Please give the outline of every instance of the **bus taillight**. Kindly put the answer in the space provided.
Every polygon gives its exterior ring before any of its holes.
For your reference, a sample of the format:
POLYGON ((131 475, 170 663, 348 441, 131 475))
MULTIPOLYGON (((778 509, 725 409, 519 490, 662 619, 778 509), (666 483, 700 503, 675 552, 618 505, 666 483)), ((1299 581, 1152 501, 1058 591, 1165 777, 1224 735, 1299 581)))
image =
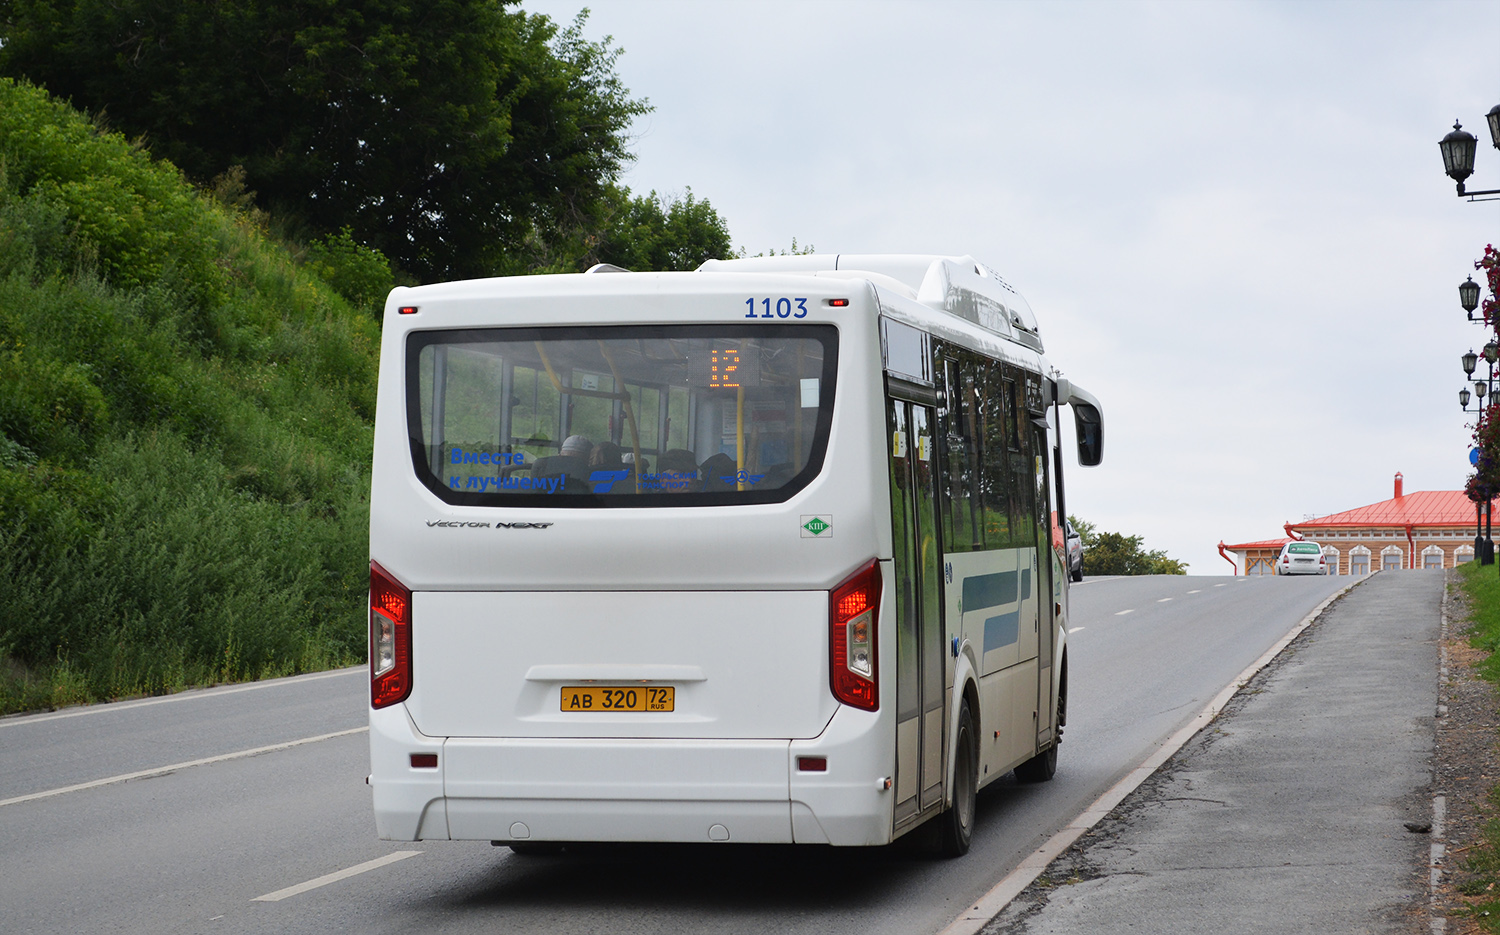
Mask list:
POLYGON ((830 687, 836 699, 845 704, 867 710, 876 710, 879 703, 877 657, 877 612, 881 591, 881 575, 878 561, 872 560, 830 591, 830 687))
POLYGON ((411 592, 372 560, 370 578, 370 632, 371 706, 381 708, 404 701, 411 692, 411 592))

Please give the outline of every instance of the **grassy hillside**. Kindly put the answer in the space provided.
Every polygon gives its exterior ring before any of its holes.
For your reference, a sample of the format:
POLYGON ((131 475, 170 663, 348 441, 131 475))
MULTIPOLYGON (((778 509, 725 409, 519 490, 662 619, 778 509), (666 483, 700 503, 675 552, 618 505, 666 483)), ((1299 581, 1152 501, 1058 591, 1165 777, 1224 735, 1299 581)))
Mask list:
POLYGON ((378 336, 375 318, 352 307, 235 208, 191 188, 174 169, 30 86, 0 80, 0 712, 169 690, 193 684, 289 674, 363 658, 368 478, 378 336))

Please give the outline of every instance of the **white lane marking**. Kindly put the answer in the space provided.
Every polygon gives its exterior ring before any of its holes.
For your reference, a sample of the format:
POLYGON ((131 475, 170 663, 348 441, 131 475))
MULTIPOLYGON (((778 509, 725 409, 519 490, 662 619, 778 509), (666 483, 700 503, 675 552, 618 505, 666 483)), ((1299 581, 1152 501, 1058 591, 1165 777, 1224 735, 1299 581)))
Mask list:
POLYGON ((361 665, 344 669, 282 679, 267 680, 228 688, 216 689, 191 690, 167 696, 131 702, 107 703, 85 706, 60 712, 40 715, 17 715, 0 720, 0 728, 40 723, 62 719, 94 714, 109 713, 172 702, 204 699, 296 683, 312 681, 365 672, 368 666, 361 665))
POLYGON ((1125 615, 1133 612, 1133 609, 1127 609, 1115 613, 1116 616, 1125 615))
POLYGON ((276 902, 347 878, 373 870, 421 853, 421 851, 397 851, 346 869, 327 874, 309 881, 256 897, 252 901, 276 902))
POLYGON ((1226 586, 1227 583, 1219 583, 1212 586, 1216 587, 1221 587, 1226 586))
POLYGON ((368 726, 355 728, 244 750, 114 776, 87 782, 0 800, 0 807, 36 800, 128 781, 135 779, 161 775, 188 768, 206 765, 278 751, 306 744, 368 731, 368 726))
POLYGON ((1067 632, 1070 635, 1083 630, 1087 628, 1081 626, 1069 629, 1067 632))
POLYGON ((1185 593, 1192 594, 1201 593, 1202 589, 1194 589, 1196 590, 1191 590, 1185 593))
POLYGON ((1070 823, 1023 860, 1003 878, 938 934, 943 935, 976 935, 1047 868, 1050 863, 1111 811, 1204 727, 1213 721, 1229 700, 1312 623, 1329 605, 1361 582, 1356 581, 1329 596, 1223 689, 1190 721, 1164 742, 1160 747, 1091 804, 1070 823))
POLYGON ((1173 600, 1173 598, 1168 597, 1157 600, 1158 603, 1169 602, 1173 600))

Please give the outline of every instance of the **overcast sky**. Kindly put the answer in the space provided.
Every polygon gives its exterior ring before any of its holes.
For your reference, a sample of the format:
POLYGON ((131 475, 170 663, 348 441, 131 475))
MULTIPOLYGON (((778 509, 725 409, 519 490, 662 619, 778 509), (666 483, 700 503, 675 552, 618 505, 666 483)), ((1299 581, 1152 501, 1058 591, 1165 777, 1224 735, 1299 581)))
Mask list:
MULTIPOLYGON (((1436 145, 1457 118, 1481 140, 1472 189, 1500 188, 1500 153, 1491 147, 1483 115, 1500 100, 1500 3, 1038 3, 638 2, 596 1, 585 34, 612 37, 625 51, 617 70, 628 87, 656 108, 635 125, 637 159, 624 180, 634 191, 692 192, 710 201, 749 253, 813 243, 819 252, 971 254, 1012 281, 1035 309, 1051 362, 1103 401, 1108 435, 1104 465, 1067 471, 1069 510, 1106 530, 1137 534, 1202 575, 1228 572, 1215 544, 1280 536, 1282 524, 1390 498, 1394 472, 1404 471, 1406 491, 1462 487, 1470 430, 1458 405, 1461 353, 1484 342, 1479 327, 1465 323, 1456 288, 1500 231, 1500 206, 1457 199, 1436 145)), ((526 1, 525 8, 569 22, 582 3, 526 1)))

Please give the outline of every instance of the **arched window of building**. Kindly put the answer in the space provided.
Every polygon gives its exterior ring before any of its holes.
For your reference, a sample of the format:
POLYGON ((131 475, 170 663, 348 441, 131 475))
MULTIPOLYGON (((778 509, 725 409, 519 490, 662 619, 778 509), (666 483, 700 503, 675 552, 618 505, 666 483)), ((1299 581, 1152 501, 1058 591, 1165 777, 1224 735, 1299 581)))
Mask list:
POLYGON ((1404 552, 1399 546, 1390 545, 1381 550, 1381 570, 1401 570, 1404 566, 1404 552))
POLYGON ((1474 548, 1468 544, 1455 548, 1454 558, 1455 566, 1472 561, 1474 558, 1474 548))
POLYGON ((1325 546, 1323 550, 1323 554, 1326 564, 1327 574, 1332 575, 1338 575, 1340 572, 1340 556, 1337 548, 1332 546, 1325 546))
POLYGON ((1433 568, 1440 569, 1444 567, 1444 554, 1443 549, 1439 546, 1434 544, 1425 548, 1422 553, 1422 566, 1425 570, 1433 568))
POLYGON ((1370 573, 1370 551, 1368 547, 1359 545, 1351 549, 1349 554, 1350 570, 1350 575, 1365 575, 1370 573))

